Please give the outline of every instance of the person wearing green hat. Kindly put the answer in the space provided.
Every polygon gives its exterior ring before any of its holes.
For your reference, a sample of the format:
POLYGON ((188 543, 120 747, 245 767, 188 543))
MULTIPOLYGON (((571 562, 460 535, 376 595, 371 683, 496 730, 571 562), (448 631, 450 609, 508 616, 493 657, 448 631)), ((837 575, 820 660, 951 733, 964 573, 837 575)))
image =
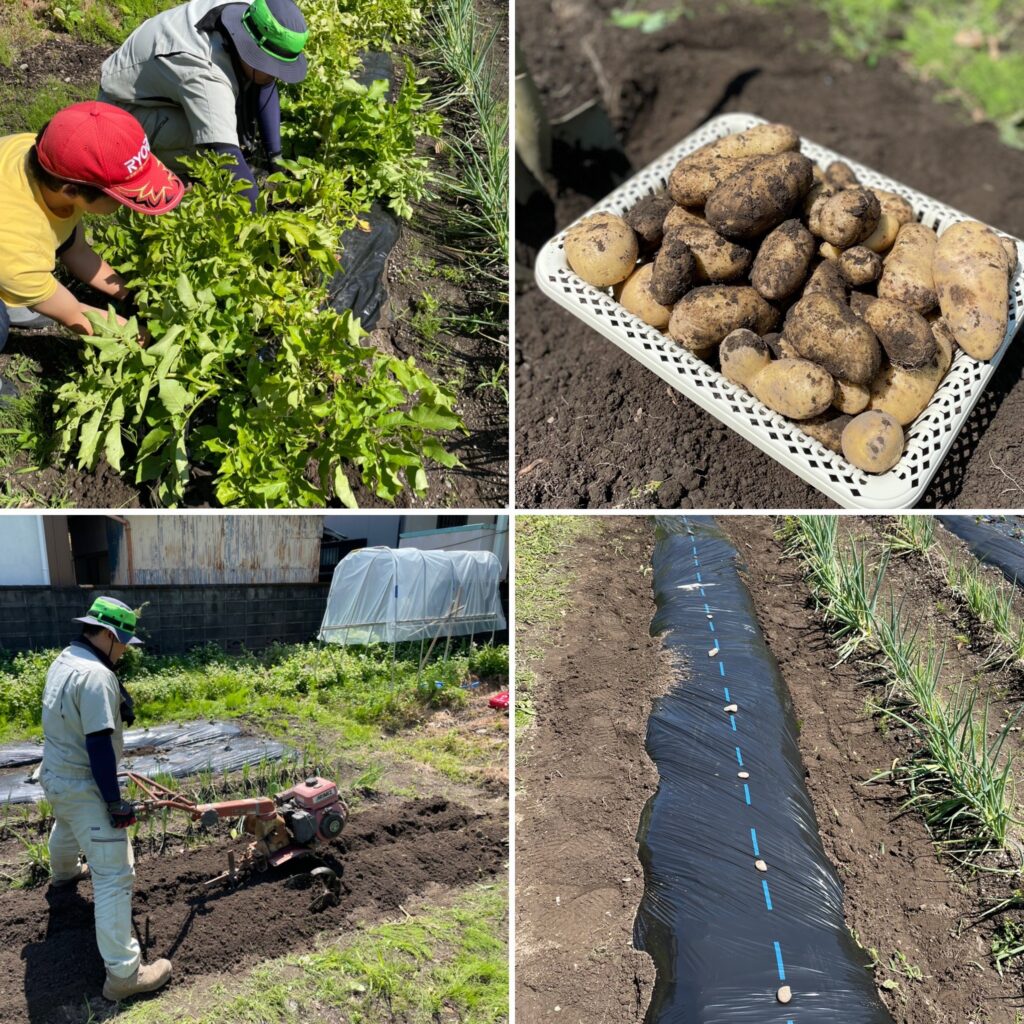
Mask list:
POLYGON ((118 763, 123 751, 123 728, 134 721, 132 699, 114 672, 128 645, 138 645, 136 612, 117 599, 100 595, 93 602, 87 614, 72 621, 83 624, 82 634, 60 653, 48 669, 43 696, 42 718, 44 745, 40 781, 55 819, 48 843, 53 890, 67 889, 86 879, 92 880, 97 943, 106 968, 103 997, 115 1001, 160 988, 170 979, 172 966, 166 958, 142 966, 140 947, 133 933, 131 907, 134 878, 134 855, 126 829, 136 821, 135 806, 122 797, 118 781, 118 763))
POLYGON ((300 83, 307 74, 307 59, 303 50, 309 35, 305 20, 294 0, 192 0, 149 18, 102 65, 99 100, 122 106, 145 126, 153 152, 175 170, 184 173, 179 160, 206 148, 234 157, 233 175, 249 184, 246 194, 253 205, 257 194, 255 180, 244 151, 255 152, 257 134, 261 137, 266 159, 273 169, 282 153, 279 83, 300 83))

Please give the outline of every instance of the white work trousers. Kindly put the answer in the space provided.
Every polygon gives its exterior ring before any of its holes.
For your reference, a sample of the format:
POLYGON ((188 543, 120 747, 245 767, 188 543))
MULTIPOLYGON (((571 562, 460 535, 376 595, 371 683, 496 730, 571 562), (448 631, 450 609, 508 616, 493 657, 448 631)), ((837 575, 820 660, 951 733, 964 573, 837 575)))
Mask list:
POLYGON ((133 934, 131 908, 134 879, 134 856, 127 829, 115 829, 111 824, 109 813, 93 779, 74 779, 61 777, 44 770, 41 774, 40 781, 53 810, 55 821, 49 840, 50 865, 54 881, 72 877, 79 870, 79 855, 84 853, 89 865, 93 890, 96 934, 99 951, 110 974, 123 978, 130 977, 138 968, 140 961, 140 947, 133 934))

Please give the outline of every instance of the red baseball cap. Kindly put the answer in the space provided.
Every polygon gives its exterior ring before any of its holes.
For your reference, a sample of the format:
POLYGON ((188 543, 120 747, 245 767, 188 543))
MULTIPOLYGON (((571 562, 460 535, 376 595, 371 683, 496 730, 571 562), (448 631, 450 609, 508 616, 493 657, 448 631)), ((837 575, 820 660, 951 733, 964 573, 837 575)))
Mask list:
POLYGON ((142 126, 131 114, 113 105, 95 101, 73 104, 60 111, 50 120, 37 144, 37 155, 43 168, 55 176, 75 183, 93 186, 132 209, 145 214, 160 214, 168 212, 178 205, 184 193, 183 182, 151 153, 148 139, 142 126))

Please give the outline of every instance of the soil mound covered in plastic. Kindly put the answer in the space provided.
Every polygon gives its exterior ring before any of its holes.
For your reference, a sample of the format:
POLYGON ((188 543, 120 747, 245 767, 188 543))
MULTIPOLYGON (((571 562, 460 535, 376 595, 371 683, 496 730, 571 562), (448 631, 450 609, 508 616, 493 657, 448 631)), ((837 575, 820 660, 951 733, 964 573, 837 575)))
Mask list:
MULTIPOLYGON (((1003 146, 993 125, 972 123, 959 104, 938 102, 936 89, 912 79, 888 59, 873 68, 849 63, 831 53, 825 19, 800 9, 697 5, 696 12, 651 35, 617 29, 608 20, 618 0, 519 0, 517 25, 523 52, 550 116, 556 119, 595 98, 605 106, 634 170, 641 169, 715 114, 743 111, 790 124, 802 134, 1014 235, 1024 235, 1024 152, 1003 146)), ((830 506, 830 501, 539 292, 532 281, 520 286, 517 301, 517 507, 808 508, 830 506)), ((978 508, 1004 507, 1024 479, 1024 451, 1018 426, 1024 417, 1024 342, 1017 339, 925 495, 925 506, 978 508)), ((609 162, 555 147, 559 192, 553 208, 539 204, 517 211, 518 257, 527 263, 542 243, 612 189, 609 162)))
MULTIPOLYGON (((315 913, 309 911, 310 894, 289 884, 289 879, 316 865, 309 857, 256 876, 235 888, 204 890, 203 882, 225 870, 227 850, 244 850, 244 840, 220 842, 192 852, 138 859, 133 907, 136 932, 144 944, 145 961, 168 956, 174 964, 173 986, 198 976, 228 973, 240 966, 310 948, 317 933, 336 931, 391 915, 407 898, 436 886, 465 886, 498 874, 507 860, 507 821, 495 814, 481 814, 441 798, 386 801, 354 814, 341 838, 321 849, 326 865, 342 868, 340 905, 315 913)), ((55 894, 44 888, 0 894, 4 941, 0 949, 0 1022, 52 1024, 66 1019, 67 1010, 99 995, 105 974, 95 941, 91 883, 83 883, 76 892, 55 894)))

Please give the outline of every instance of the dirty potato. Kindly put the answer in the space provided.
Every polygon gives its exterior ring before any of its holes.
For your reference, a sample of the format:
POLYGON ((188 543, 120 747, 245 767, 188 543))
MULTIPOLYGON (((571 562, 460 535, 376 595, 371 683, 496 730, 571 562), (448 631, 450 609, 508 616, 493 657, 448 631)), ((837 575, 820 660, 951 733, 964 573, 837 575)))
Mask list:
POLYGON ((849 414, 840 413, 833 408, 818 416, 800 422, 799 427, 807 435, 835 453, 842 455, 842 444, 841 439, 843 431, 852 418, 849 414))
POLYGON ((908 200, 903 197, 889 191, 880 189, 872 189, 874 193, 879 200, 881 211, 890 215, 901 226, 915 221, 916 217, 912 206, 908 200))
POLYGON ((643 198, 628 211, 624 219, 637 235, 641 253, 650 254, 661 245, 664 231, 663 225, 668 213, 675 205, 671 197, 664 193, 658 193, 643 198))
POLYGON ((833 379, 822 367, 808 360, 800 358, 792 359, 785 358, 770 363, 751 379, 748 389, 756 398, 771 409, 790 419, 803 420, 822 414, 831 405, 834 389, 833 379))
POLYGON ((650 291, 653 298, 660 304, 671 306, 693 287, 698 273, 696 258, 690 246, 674 232, 670 232, 666 237, 655 257, 650 282, 650 291))
POLYGON ((800 358, 799 354, 793 345, 787 340, 783 334, 775 332, 769 332, 763 336, 763 340, 770 350, 774 358, 778 359, 785 358, 800 358))
POLYGON ((684 242, 689 246, 695 256, 698 279, 705 282, 722 283, 733 281, 746 275, 755 257, 750 250, 725 238, 706 223, 696 224, 685 224, 673 229, 671 233, 666 235, 666 243, 670 238, 684 242))
POLYGON ((664 219, 662 228, 663 236, 683 224, 695 224, 706 227, 706 222, 700 214, 674 203, 664 219))
POLYGON ((707 200, 705 214, 708 223, 728 239, 752 239, 764 234, 785 220, 798 206, 811 187, 813 179, 811 160, 799 153, 787 152, 778 155, 759 158, 716 187, 707 200))
POLYGON ((800 137, 791 126, 779 123, 770 123, 757 125, 743 131, 726 136, 708 145, 718 154, 733 158, 740 158, 775 155, 788 151, 800 151, 800 137))
POLYGON ((797 218, 785 221, 764 239, 754 260, 751 276, 751 284, 763 296, 770 301, 784 299, 795 293, 806 280, 808 269, 815 250, 815 239, 797 218))
POLYGON ((651 289, 651 277, 655 266, 649 263, 637 268, 620 287, 618 301, 623 307, 649 325, 662 330, 667 326, 671 315, 671 305, 664 305, 658 302, 651 289))
POLYGON ((864 321, 871 327, 892 363, 908 369, 916 369, 937 364, 939 352, 931 328, 923 316, 904 304, 889 299, 879 298, 868 305, 863 315, 864 321))
POLYGON ((825 168, 823 179, 837 190, 841 190, 858 186, 859 180, 850 166, 842 161, 834 161, 825 168))
POLYGON ((818 217, 819 237, 841 249, 855 245, 870 236, 877 226, 881 211, 879 201, 872 191, 859 186, 855 186, 838 192, 824 203, 818 217))
POLYGON ((708 198, 719 185, 753 162, 754 158, 733 158, 699 150, 680 160, 671 172, 668 183, 668 191, 672 199, 678 204, 685 207, 697 207, 704 206, 708 198))
POLYGON ((914 221, 901 226, 891 250, 885 258, 877 289, 878 297, 899 301, 922 314, 934 308, 937 303, 933 270, 933 262, 938 238, 932 229, 914 221))
POLYGON ((875 334, 867 324, 855 315, 845 303, 821 292, 815 292, 802 298, 789 311, 785 325, 785 335, 803 357, 818 363, 835 377, 857 384, 868 384, 876 375, 881 364, 881 351, 875 334))
POLYGON ((851 414, 856 414, 867 408, 871 395, 869 386, 842 380, 837 378, 835 382, 835 391, 832 404, 841 412, 851 414))
POLYGON ((862 245, 851 247, 843 252, 837 262, 839 272, 852 287, 860 287, 872 283, 880 276, 882 268, 882 261, 881 256, 862 245))
POLYGON ((632 272, 639 254, 639 247, 635 233, 621 217, 606 211, 583 218, 568 231, 565 241, 566 258, 572 270, 586 282, 597 287, 606 287, 623 281, 632 272))
POLYGON ((831 296, 840 302, 846 302, 847 286, 838 269, 838 265, 836 261, 825 260, 816 267, 808 280, 803 292, 804 296, 815 293, 823 293, 831 296))
POLYGON ((669 334, 675 341, 702 357, 710 354, 727 335, 740 328, 746 328, 761 336, 777 326, 778 312, 751 287, 727 285, 709 285, 696 288, 685 295, 675 304, 669 324, 669 334))
POLYGON ((887 252, 893 246, 901 225, 897 219, 883 209, 880 215, 878 223, 872 234, 862 241, 861 245, 873 252, 880 254, 887 252))
POLYGON ((844 457, 856 467, 868 473, 877 474, 886 472, 895 466, 902 455, 905 441, 902 427, 893 416, 881 410, 868 410, 853 418, 843 430, 841 441, 844 457))
POLYGON ((748 329, 739 329, 732 332, 723 339, 719 348, 721 371, 726 378, 749 390, 751 381, 772 361, 769 347, 763 339, 748 329))
POLYGON ((934 255, 934 281, 942 314, 960 347, 975 359, 990 360, 1002 345, 1008 325, 1008 287, 1009 271, 1007 254, 997 235, 980 222, 968 221, 953 224, 939 237, 934 255))
POLYGON ((892 364, 885 365, 872 383, 869 407, 889 413, 903 426, 907 426, 924 411, 951 365, 953 354, 951 339, 943 321, 938 321, 931 326, 938 351, 938 358, 934 364, 917 369, 908 369, 892 364))

